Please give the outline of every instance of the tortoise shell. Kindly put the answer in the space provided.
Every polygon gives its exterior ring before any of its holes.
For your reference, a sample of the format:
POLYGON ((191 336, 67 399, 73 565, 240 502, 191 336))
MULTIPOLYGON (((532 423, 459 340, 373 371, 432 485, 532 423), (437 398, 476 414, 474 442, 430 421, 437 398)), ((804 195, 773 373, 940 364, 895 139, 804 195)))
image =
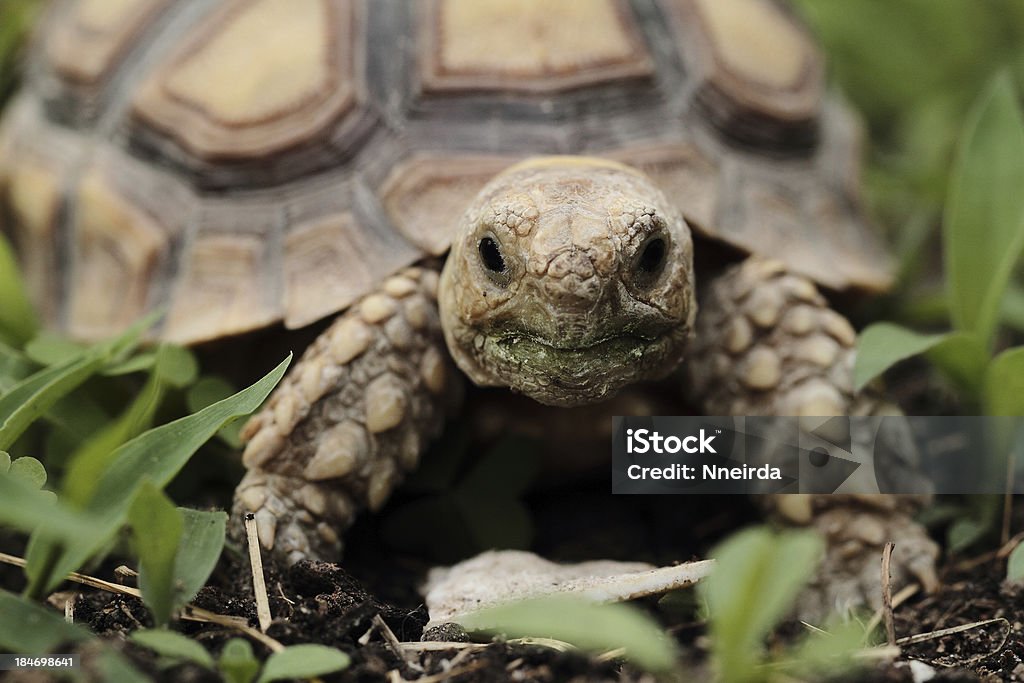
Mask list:
POLYGON ((62 0, 49 9, 32 49, 24 87, 9 108, 0 128, 0 207, 40 310, 50 322, 86 340, 112 334, 151 308, 167 309, 160 336, 187 344, 233 335, 280 322, 293 329, 340 311, 404 265, 447 251, 457 219, 469 200, 495 173, 525 156, 548 153, 601 155, 631 164, 651 175, 699 233, 778 260, 830 288, 880 290, 890 283, 889 258, 864 221, 858 202, 858 127, 848 111, 824 91, 822 58, 813 41, 786 8, 769 0, 194 0, 62 0))

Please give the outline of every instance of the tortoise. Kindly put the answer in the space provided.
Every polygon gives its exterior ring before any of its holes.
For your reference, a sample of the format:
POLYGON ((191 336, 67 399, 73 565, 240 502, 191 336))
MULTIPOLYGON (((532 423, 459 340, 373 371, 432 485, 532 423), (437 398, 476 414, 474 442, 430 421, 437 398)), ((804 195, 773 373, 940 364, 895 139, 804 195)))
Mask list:
MULTIPOLYGON (((706 414, 834 415, 877 410, 880 402, 851 388, 854 330, 823 293, 884 291, 892 282, 891 259, 866 220, 858 190, 860 128, 854 114, 824 83, 822 54, 791 10, 773 0, 421 0, 79 0, 56 2, 41 23, 24 80, 0 127, 0 205, 40 311, 50 323, 83 340, 111 335, 155 307, 169 311, 156 332, 161 339, 194 345, 280 324, 291 331, 334 317, 244 431, 246 476, 236 492, 235 511, 255 513, 262 545, 289 560, 338 556, 342 531, 359 507, 378 508, 458 405, 465 377, 477 385, 509 387, 553 408, 605 401, 626 385, 665 377, 706 414)), ((874 554, 850 560, 850 545, 871 549, 894 534, 902 535, 895 564, 925 574, 936 551, 896 499, 860 507, 856 523, 830 524, 850 593, 876 582, 874 554)), ((817 503, 793 498, 777 506, 791 519, 808 524, 817 503)))

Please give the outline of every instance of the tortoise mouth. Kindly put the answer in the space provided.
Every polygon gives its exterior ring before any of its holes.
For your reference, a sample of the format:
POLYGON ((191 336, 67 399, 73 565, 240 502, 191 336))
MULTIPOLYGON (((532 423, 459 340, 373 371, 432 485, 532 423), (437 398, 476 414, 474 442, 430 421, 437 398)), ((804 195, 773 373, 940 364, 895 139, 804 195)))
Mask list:
POLYGON ((636 352, 657 341, 664 334, 644 335, 626 333, 610 335, 577 343, 550 340, 540 335, 525 333, 508 333, 495 338, 496 345, 514 355, 518 352, 532 353, 542 351, 557 356, 570 357, 589 354, 610 352, 614 353, 632 350, 636 352))
POLYGON ((542 403, 563 406, 582 405, 608 398, 626 385, 645 379, 661 377, 673 370, 681 359, 681 334, 670 330, 648 336, 631 332, 611 335, 580 343, 555 342, 541 336, 523 333, 502 334, 485 338, 481 354, 486 359, 484 363, 508 386, 542 403))

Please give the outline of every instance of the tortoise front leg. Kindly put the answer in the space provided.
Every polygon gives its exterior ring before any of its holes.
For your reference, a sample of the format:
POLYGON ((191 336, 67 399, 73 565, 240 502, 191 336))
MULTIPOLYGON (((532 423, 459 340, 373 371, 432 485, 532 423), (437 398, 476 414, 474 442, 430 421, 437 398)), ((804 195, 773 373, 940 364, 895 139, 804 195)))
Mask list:
MULTIPOLYGON (((831 309, 812 281, 789 272, 779 263, 752 257, 715 278, 702 293, 694 340, 686 362, 688 392, 706 414, 799 416, 874 415, 900 414, 898 409, 868 392, 854 393, 852 378, 856 334, 846 319, 831 309)), ((879 558, 885 541, 897 543, 892 560, 893 582, 906 585, 914 576, 929 590, 937 583, 934 568, 939 549, 911 516, 927 497, 886 495, 780 495, 762 497, 761 502, 791 524, 811 524, 826 536, 829 552, 811 590, 804 595, 799 610, 804 617, 817 618, 838 607, 880 603, 879 558)), ((913 453, 892 468, 913 476, 913 453)), ((850 434, 853 440, 874 438, 873 434, 850 434)))
POLYGON ((261 546, 292 562, 304 559, 337 559, 342 548, 340 537, 360 508, 379 509, 404 473, 414 468, 428 441, 441 433, 446 410, 457 403, 461 388, 446 351, 437 313, 437 273, 431 269, 410 268, 386 281, 378 292, 368 295, 344 313, 314 342, 271 397, 266 406, 247 424, 242 436, 247 442, 242 460, 249 471, 236 489, 233 513, 236 524, 247 512, 256 515, 261 546))

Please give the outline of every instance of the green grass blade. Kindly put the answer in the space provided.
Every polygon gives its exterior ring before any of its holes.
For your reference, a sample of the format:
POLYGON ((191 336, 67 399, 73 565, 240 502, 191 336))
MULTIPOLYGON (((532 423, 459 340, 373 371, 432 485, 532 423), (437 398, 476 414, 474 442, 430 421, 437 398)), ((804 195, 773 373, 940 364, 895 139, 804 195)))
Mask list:
POLYGON ((102 354, 88 354, 37 372, 14 386, 0 397, 0 450, 8 449, 32 422, 44 414, 55 402, 75 389, 97 371, 107 360, 102 354))
POLYGON ((0 651, 28 655, 40 655, 51 653, 59 646, 83 641, 92 637, 91 633, 80 627, 68 623, 56 612, 43 606, 28 601, 0 589, 0 651))
POLYGON ((342 670, 349 666, 350 658, 347 654, 336 649, 317 644, 301 644, 287 647, 283 650, 272 654, 267 660, 256 683, 264 683, 288 679, 311 678, 342 670))
POLYGON ((191 601, 205 584, 219 560, 224 545, 228 514, 222 511, 203 511, 179 508, 184 524, 183 531, 176 557, 174 575, 177 588, 176 606, 191 601))
POLYGON ((223 647, 220 654, 217 667, 223 678, 229 683, 251 683, 255 678, 260 668, 260 662, 256 659, 251 646, 245 639, 236 637, 229 640, 223 647))
POLYGON ((1006 350, 995 357, 989 365, 985 374, 985 396, 986 414, 1005 416, 1024 415, 1024 347, 1016 347, 1006 350))
POLYGON ((113 340, 94 346, 83 353, 37 372, 17 384, 0 396, 0 451, 9 448, 32 422, 41 416, 60 399, 68 394, 111 361, 116 362, 135 348, 143 332, 157 320, 160 312, 142 318, 113 340))
POLYGON ((956 329, 976 333, 986 348, 990 346, 997 322, 1001 299, 1024 244, 1024 146, 1024 122, 1013 81, 1008 73, 1002 71, 991 83, 969 116, 952 175, 949 196, 943 222, 945 265, 952 320, 956 329))
POLYGON ((39 326, 23 285, 23 280, 12 250, 6 239, 0 234, 0 340, 19 347, 35 335, 39 326))
POLYGON ((150 427, 164 395, 165 387, 160 375, 154 371, 137 397, 121 416, 92 435, 71 455, 63 481, 62 496, 71 504, 83 506, 89 501, 102 474, 114 460, 118 448, 150 427))
POLYGON ((250 414, 258 408, 281 379, 291 360, 290 356, 267 375, 248 388, 199 412, 151 430, 130 441, 118 449, 114 462, 101 479, 88 508, 95 510, 123 509, 139 485, 147 477, 160 487, 166 486, 196 450, 226 424, 236 419, 250 414))
POLYGON ((44 495, 36 488, 9 473, 1 473, 0 480, 0 524, 29 533, 36 533, 51 540, 75 541, 92 536, 96 521, 93 516, 71 509, 49 496, 44 495))
POLYGON ((711 618, 711 630, 714 663, 722 680, 733 681, 749 680, 763 658, 764 638, 792 606, 799 592, 814 571, 823 552, 822 541, 815 533, 808 531, 790 531, 777 534, 760 527, 737 532, 709 553, 717 560, 715 572, 698 585, 699 594, 706 599, 711 618))
POLYGON ((54 557, 41 547, 29 554, 29 564, 26 570, 29 575, 31 593, 38 594, 53 589, 69 572, 74 571, 101 549, 125 522, 130 504, 140 486, 148 479, 159 488, 166 486, 202 444, 226 424, 233 420, 250 414, 258 408, 281 379, 291 361, 291 355, 263 378, 244 390, 197 413, 148 431, 125 444, 117 450, 112 464, 104 474, 86 508, 96 516, 94 536, 79 543, 68 544, 54 557))
POLYGON ((861 332, 858 339, 854 370, 854 389, 858 391, 875 378, 900 361, 922 353, 943 341, 948 335, 944 333, 936 334, 921 334, 891 323, 882 322, 870 325, 861 332))
POLYGON ((141 629, 132 633, 130 637, 131 641, 148 648, 163 656, 173 659, 193 662, 208 669, 213 669, 215 665, 212 657, 206 649, 195 640, 179 633, 163 629, 141 629))
POLYGON ((144 602, 149 607, 158 626, 166 625, 170 618, 174 602, 174 579, 175 559, 183 530, 182 515, 169 499, 151 482, 145 480, 131 503, 128 516, 140 565, 139 584, 144 602))
POLYGON ((564 641, 586 650, 601 651, 624 648, 626 658, 650 671, 668 671, 674 666, 677 654, 673 643, 654 622, 634 607, 622 604, 598 604, 570 596, 549 596, 488 608, 460 617, 460 622, 468 631, 490 633, 503 633, 509 637, 543 637, 564 641))

